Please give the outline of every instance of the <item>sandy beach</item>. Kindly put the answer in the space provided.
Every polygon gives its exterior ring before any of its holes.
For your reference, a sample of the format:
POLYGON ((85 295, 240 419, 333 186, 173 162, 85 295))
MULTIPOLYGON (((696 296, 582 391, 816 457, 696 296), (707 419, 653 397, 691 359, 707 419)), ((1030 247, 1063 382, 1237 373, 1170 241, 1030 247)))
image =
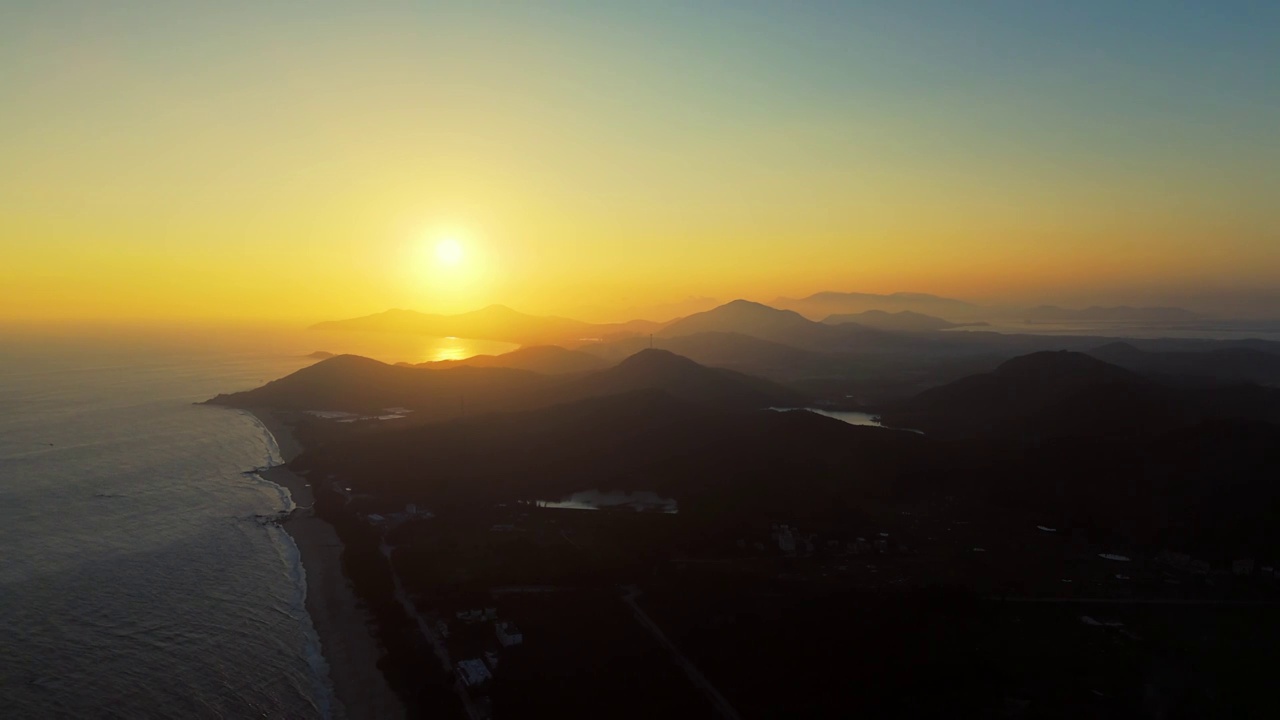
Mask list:
MULTIPOLYGON (((404 706, 388 685, 377 664, 382 652, 368 613, 358 602, 341 565, 342 543, 331 525, 312 513, 313 496, 308 481, 281 465, 262 472, 263 477, 288 489, 298 507, 282 525, 299 548, 307 583, 306 605, 319 638, 336 697, 334 717, 361 720, 368 718, 405 718, 404 706)), ((303 451, 288 426, 272 411, 257 410, 252 413, 274 436, 287 463, 303 451)))

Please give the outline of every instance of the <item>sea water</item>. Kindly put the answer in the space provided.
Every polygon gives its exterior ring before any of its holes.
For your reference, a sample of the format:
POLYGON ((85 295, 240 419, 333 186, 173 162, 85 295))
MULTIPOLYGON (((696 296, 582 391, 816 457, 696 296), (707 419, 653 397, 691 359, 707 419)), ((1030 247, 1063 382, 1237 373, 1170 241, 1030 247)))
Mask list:
POLYGON ((280 717, 328 717, 332 700, 327 668, 305 606, 305 576, 293 540, 268 518, 293 506, 287 492, 247 471, 279 461, 279 451, 261 425, 243 412, 194 404, 221 392, 248 389, 314 361, 296 355, 165 347, 134 348, 75 341, 44 342, 0 337, 0 649, 0 716, 13 718, 280 717))

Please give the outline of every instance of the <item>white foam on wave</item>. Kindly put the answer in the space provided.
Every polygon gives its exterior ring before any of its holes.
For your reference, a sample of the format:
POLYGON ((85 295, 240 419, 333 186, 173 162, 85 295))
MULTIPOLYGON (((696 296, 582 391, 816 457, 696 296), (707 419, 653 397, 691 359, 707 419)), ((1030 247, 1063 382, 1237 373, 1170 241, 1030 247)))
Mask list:
POLYGON ((321 716, 327 720, 332 720, 336 695, 334 689, 329 665, 323 651, 321 641, 306 606, 307 590, 307 575, 300 551, 293 539, 283 528, 276 527, 273 532, 278 533, 275 537, 285 550, 289 577, 293 582, 296 592, 291 599, 291 615, 304 619, 303 626, 305 654, 303 659, 311 670, 314 696, 318 703, 321 716))
POLYGON ((289 489, 277 483, 271 481, 262 475, 260 471, 245 473, 244 476, 250 478, 266 489, 274 493, 278 499, 279 513, 286 514, 291 512, 298 507, 289 489))
MULTIPOLYGON (((307 593, 307 577, 300 550, 293 538, 282 528, 277 526, 273 530, 276 539, 287 552, 285 564, 296 591, 290 601, 296 617, 305 618, 303 625, 305 654, 304 659, 311 672, 314 685, 314 696, 319 704, 319 710, 324 720, 332 720, 336 696, 328 662, 324 656, 320 639, 306 605, 307 593)), ((245 412, 262 431, 266 439, 268 468, 284 464, 284 459, 276 439, 267 426, 253 414, 245 412)), ((283 512, 291 512, 297 505, 289 489, 264 477, 260 472, 252 472, 250 476, 275 489, 279 496, 283 512)))
POLYGON ((247 411, 241 411, 241 414, 248 418, 261 430, 266 442, 266 457, 263 467, 274 467, 285 464, 285 460, 277 440, 271 431, 254 413, 247 411))

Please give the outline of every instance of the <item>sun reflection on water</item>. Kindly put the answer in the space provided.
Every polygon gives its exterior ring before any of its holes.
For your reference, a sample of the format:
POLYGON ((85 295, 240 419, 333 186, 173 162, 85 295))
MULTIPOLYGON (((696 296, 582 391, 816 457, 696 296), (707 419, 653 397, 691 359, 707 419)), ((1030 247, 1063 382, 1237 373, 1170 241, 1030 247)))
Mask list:
POLYGON ((506 353, 518 348, 517 344, 460 337, 428 338, 420 354, 423 359, 418 362, 433 362, 462 360, 477 355, 496 355, 506 353))
POLYGON ((464 359, 478 353, 471 349, 465 340, 453 337, 439 339, 429 350, 429 360, 433 362, 464 359))
POLYGON ((335 354, 357 354, 393 364, 402 362, 413 364, 429 362, 462 360, 477 355, 500 355, 518 349, 517 343, 462 337, 448 337, 426 336, 407 333, 308 331, 294 340, 296 351, 304 353, 319 350, 335 354))

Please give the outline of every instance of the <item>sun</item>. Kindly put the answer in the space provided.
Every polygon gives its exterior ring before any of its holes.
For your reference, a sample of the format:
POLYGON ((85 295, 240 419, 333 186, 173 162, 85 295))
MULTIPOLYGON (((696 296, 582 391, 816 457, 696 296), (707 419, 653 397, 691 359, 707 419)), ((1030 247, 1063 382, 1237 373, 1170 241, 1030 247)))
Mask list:
POLYGON ((439 242, 436 246, 436 251, 437 259, 443 264, 449 266, 456 266, 462 261, 464 253, 462 245, 455 239, 451 238, 447 238, 439 242))

